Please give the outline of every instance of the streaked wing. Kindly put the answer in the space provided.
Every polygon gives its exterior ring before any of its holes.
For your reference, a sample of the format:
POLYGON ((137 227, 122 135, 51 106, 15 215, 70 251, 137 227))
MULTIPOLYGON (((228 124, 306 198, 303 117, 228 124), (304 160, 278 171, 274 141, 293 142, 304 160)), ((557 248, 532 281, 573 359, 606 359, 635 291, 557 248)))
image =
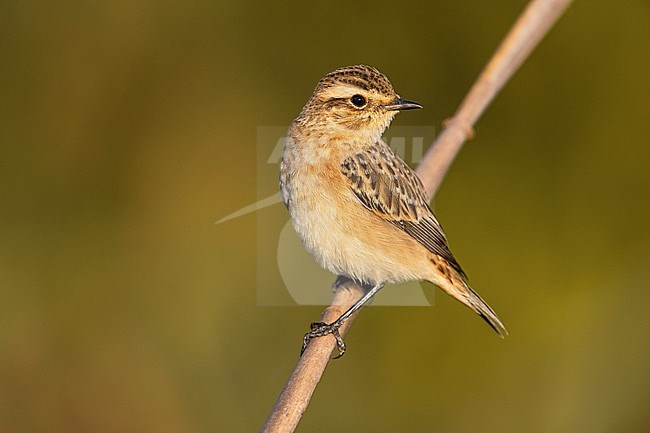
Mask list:
POLYGON ((341 165, 341 171, 348 180, 350 187, 363 206, 383 219, 399 228, 419 242, 432 253, 442 257, 465 278, 464 272, 450 251, 444 233, 429 206, 423 185, 413 170, 396 155, 387 145, 382 142, 365 151, 347 158, 341 165))

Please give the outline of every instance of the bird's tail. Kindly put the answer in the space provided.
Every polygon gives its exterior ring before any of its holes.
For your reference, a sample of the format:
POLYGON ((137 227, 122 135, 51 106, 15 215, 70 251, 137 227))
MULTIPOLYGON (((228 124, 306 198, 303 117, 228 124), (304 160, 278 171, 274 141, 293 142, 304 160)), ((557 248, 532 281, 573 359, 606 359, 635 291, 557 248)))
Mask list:
POLYGON ((433 282, 453 297, 469 307, 477 313, 498 333, 501 338, 504 338, 508 333, 506 329, 496 314, 492 309, 465 281, 460 278, 455 278, 455 274, 450 280, 444 280, 443 284, 437 281, 433 282))

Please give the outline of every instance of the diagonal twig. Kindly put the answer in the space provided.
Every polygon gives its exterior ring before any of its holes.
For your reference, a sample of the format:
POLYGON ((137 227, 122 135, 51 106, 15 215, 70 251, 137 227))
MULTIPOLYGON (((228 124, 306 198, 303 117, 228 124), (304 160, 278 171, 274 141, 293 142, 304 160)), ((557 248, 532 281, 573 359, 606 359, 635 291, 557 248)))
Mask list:
MULTIPOLYGON (((429 150, 416 170, 424 185, 430 198, 434 195, 465 141, 472 136, 473 126, 493 99, 570 4, 572 0, 532 0, 516 22, 455 113, 429 150)), ((314 390, 324 371, 336 346, 334 337, 332 335, 311 340, 299 361, 262 428, 261 433, 286 433, 293 432, 307 407, 314 390)), ((332 302, 322 314, 321 321, 331 323, 365 294, 364 289, 350 280, 339 276, 332 302)), ((356 315, 348 319, 340 329, 340 334, 344 335, 356 315)))

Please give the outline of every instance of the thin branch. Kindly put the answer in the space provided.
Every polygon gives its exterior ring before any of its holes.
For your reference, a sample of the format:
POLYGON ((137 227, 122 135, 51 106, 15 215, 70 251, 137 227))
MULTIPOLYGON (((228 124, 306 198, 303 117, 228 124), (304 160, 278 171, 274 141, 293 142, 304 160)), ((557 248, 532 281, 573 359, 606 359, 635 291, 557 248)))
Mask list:
MULTIPOLYGON (((267 433, 286 433, 294 431, 302 415, 306 409, 313 393, 330 359, 332 351, 336 345, 334 337, 329 336, 312 339, 309 343, 305 351, 300 358, 295 368, 260 432, 267 433)), ((353 281, 344 277, 339 277, 336 283, 335 295, 331 305, 326 308, 321 317, 322 322, 330 323, 334 321, 364 295, 364 289, 353 281)), ((339 329, 340 335, 344 336, 356 315, 355 313, 339 329)))
MULTIPOLYGON (((426 189, 430 198, 434 195, 455 158, 466 140, 472 136, 474 124, 499 91, 570 4, 572 0, 533 0, 528 5, 506 37, 452 118, 427 152, 416 170, 426 189)), ((311 398, 336 346, 334 337, 332 335, 311 340, 262 428, 261 433, 289 433, 294 431, 311 398)), ((322 322, 331 323, 364 295, 364 289, 350 280, 339 276, 333 300, 330 306, 326 308, 321 318, 322 322)), ((347 331, 354 317, 349 318, 340 330, 342 336, 347 331)))
POLYGON ((473 126, 493 99, 570 4, 572 0, 533 0, 523 12, 487 65, 454 115, 429 149, 416 170, 428 192, 430 198, 434 195, 465 141, 473 135, 473 126))

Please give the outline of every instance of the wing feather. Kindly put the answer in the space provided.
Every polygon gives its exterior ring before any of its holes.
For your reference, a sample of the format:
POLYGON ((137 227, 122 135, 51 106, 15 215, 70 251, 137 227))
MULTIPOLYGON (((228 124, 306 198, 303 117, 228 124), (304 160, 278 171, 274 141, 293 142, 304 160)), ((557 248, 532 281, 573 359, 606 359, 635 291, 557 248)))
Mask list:
POLYGON ((375 146, 347 158, 341 165, 341 172, 348 179, 350 187, 363 206, 381 218, 399 228, 416 240, 428 250, 446 260, 461 276, 466 277, 462 269, 450 251, 447 240, 441 226, 430 209, 424 187, 414 171, 404 162, 385 143, 381 142, 375 146))

